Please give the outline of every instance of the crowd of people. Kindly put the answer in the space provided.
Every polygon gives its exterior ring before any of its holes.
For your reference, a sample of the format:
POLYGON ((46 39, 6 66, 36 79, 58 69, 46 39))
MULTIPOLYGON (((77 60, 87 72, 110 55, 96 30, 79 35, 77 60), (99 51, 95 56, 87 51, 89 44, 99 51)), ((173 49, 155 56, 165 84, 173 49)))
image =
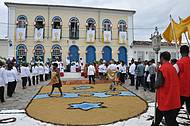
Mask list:
MULTIPOLYGON (((180 109, 185 102, 186 104, 187 112, 190 113, 190 66, 189 47, 185 45, 180 47, 180 51, 182 58, 178 60, 176 59, 171 59, 171 56, 169 52, 165 52, 161 53, 160 58, 160 62, 156 65, 154 58, 150 61, 141 61, 140 59, 136 62, 133 58, 128 66, 122 61, 117 62, 112 59, 111 61, 107 62, 102 59, 98 62, 87 64, 79 63, 80 68, 76 71, 81 71, 81 75, 89 79, 89 84, 93 83, 94 84, 96 83, 96 79, 105 80, 112 79, 112 83, 110 86, 110 90, 115 91, 117 85, 125 84, 127 78, 131 80, 130 86, 135 86, 136 90, 139 90, 139 86, 143 87, 145 91, 149 89, 151 93, 156 91, 158 106, 156 110, 156 119, 152 125, 153 126, 159 126, 161 120, 164 116, 168 126, 178 126, 176 118, 180 109)), ((0 98, 1 102, 5 102, 4 96, 5 86, 7 86, 7 96, 12 97, 15 91, 19 78, 21 78, 22 88, 26 89, 28 82, 28 86, 39 84, 39 80, 41 82, 51 79, 52 89, 49 96, 51 96, 55 87, 59 89, 61 95, 62 97, 62 91, 61 89, 62 85, 60 77, 61 76, 60 72, 64 67, 63 63, 46 63, 45 65, 42 63, 32 63, 28 64, 24 63, 19 67, 16 67, 15 60, 9 61, 4 64, 0 62, 0 98)), ((66 66, 67 70, 70 66, 66 66)))
POLYGON ((142 86, 146 92, 147 88, 148 90, 149 88, 150 92, 155 92, 155 88, 154 87, 155 83, 156 71, 157 65, 155 64, 155 60, 153 59, 150 61, 144 61, 144 62, 139 59, 138 61, 134 61, 133 58, 131 62, 129 65, 130 66, 129 69, 129 75, 131 82, 130 86, 135 86, 138 91, 140 85, 141 86, 142 86))
POLYGON ((38 63, 32 64, 23 63, 20 67, 16 67, 16 64, 14 60, 13 60, 6 63, 1 62, 0 65, 0 98, 1 102, 5 102, 4 96, 5 86, 7 87, 7 95, 8 97, 12 97, 15 91, 17 84, 18 80, 21 80, 23 90, 24 89, 26 89, 27 85, 29 86, 38 84, 40 80, 40 82, 49 80, 51 77, 51 68, 49 64, 47 64, 43 65, 42 63, 36 64, 38 63))
POLYGON ((156 117, 152 125, 153 126, 159 126, 162 119, 164 117, 167 126, 177 126, 179 125, 176 119, 180 110, 184 104, 185 102, 186 106, 187 114, 189 117, 190 109, 190 62, 189 51, 189 47, 185 45, 184 45, 180 47, 180 52, 182 57, 178 60, 172 59, 174 60, 171 60, 171 56, 169 52, 165 52, 161 53, 160 58, 160 66, 158 66, 157 71, 157 77, 155 85, 156 90, 157 88, 156 95, 157 104, 156 113, 156 117))

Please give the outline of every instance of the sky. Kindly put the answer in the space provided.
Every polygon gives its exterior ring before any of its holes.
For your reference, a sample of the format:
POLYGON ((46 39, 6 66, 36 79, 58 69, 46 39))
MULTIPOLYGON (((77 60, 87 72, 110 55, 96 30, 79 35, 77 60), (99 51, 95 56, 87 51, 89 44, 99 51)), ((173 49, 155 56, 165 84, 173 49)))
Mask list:
POLYGON ((190 16, 190 0, 0 0, 0 38, 5 38, 7 35, 7 18, 8 12, 7 8, 4 4, 4 2, 14 2, 42 4, 53 4, 68 5, 83 6, 100 7, 118 9, 125 9, 129 10, 131 9, 136 11, 136 13, 134 17, 134 32, 135 40, 149 40, 150 36, 150 34, 154 32, 154 29, 157 25, 161 34, 165 29, 169 23, 170 21, 169 15, 171 14, 174 19, 178 22, 179 22, 178 17, 179 16, 183 18, 190 16))

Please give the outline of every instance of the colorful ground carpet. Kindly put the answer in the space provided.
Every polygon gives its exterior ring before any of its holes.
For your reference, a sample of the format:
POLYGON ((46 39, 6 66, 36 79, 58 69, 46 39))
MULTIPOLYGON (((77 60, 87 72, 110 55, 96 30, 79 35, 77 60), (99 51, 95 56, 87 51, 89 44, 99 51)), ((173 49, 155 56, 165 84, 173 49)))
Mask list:
POLYGON ((109 90, 109 84, 85 85, 80 85, 65 85, 62 87, 63 95, 61 98, 57 89, 53 94, 53 97, 49 97, 48 94, 51 90, 51 86, 46 86, 42 87, 40 91, 34 97, 29 104, 26 109, 27 114, 31 117, 38 120, 54 124, 69 125, 92 125, 109 124, 120 121, 129 119, 143 113, 147 110, 147 104, 144 100, 137 96, 133 93, 121 86, 117 86, 117 90, 113 92, 109 90))

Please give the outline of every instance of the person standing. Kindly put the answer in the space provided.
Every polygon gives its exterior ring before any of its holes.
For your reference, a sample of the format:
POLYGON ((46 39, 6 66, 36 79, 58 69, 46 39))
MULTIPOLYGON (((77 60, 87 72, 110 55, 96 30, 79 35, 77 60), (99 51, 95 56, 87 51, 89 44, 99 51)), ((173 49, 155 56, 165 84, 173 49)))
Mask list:
POLYGON ((14 62, 13 64, 13 69, 15 73, 17 79, 15 81, 15 89, 17 84, 18 78, 18 72, 16 66, 15 68, 16 64, 14 62))
POLYGON ((149 89, 149 82, 147 80, 149 73, 149 63, 150 62, 146 61, 144 63, 145 68, 144 75, 144 87, 145 89, 149 89))
POLYGON ((135 72, 136 66, 134 60, 132 58, 131 63, 131 65, 129 69, 130 76, 131 84, 129 85, 134 86, 135 82, 135 72))
POLYGON ((153 126, 159 126, 160 123, 163 117, 165 118, 166 124, 168 126, 178 126, 178 124, 176 120, 176 118, 178 114, 179 108, 181 107, 180 100, 180 88, 179 79, 177 73, 175 69, 171 63, 169 63, 171 56, 169 52, 163 52, 162 54, 161 52, 160 58, 161 64, 162 64, 158 71, 158 75, 155 86, 157 89, 156 95, 157 97, 158 106, 156 110, 156 119, 152 125, 153 126))
POLYGON ((114 80, 117 69, 117 65, 116 65, 114 60, 111 60, 109 66, 107 68, 107 76, 108 76, 110 80, 114 80))
POLYGON ((89 84, 91 84, 91 79, 95 85, 95 72, 96 72, 95 68, 91 63, 88 67, 88 72, 89 80, 89 84))
POLYGON ((66 71, 69 72, 70 72, 71 62, 69 57, 67 57, 66 60, 66 71))
POLYGON ((40 78, 40 82, 44 81, 43 77, 44 75, 44 68, 42 62, 38 68, 38 70, 40 78))
POLYGON ((181 59, 177 61, 177 67, 179 67, 175 70, 177 70, 180 82, 180 92, 181 100, 181 104, 182 106, 185 102, 186 104, 186 108, 189 114, 190 112, 190 62, 189 51, 189 47, 185 45, 183 45, 182 47, 181 45, 180 52, 182 57, 181 59))
POLYGON ((5 102, 4 95, 5 85, 8 84, 7 74, 5 68, 4 69, 3 64, 0 64, 0 97, 1 103, 5 102))
POLYGON ((149 69, 150 79, 150 92, 155 92, 155 82, 156 72, 156 68, 155 61, 153 58, 151 61, 151 66, 150 64, 148 71, 149 69))
POLYGON ((120 80, 122 84, 125 84, 126 70, 126 66, 124 62, 122 61, 121 60, 121 64, 119 68, 120 74, 120 80))
POLYGON ((26 64, 22 64, 21 69, 20 67, 21 74, 20 72, 22 83, 22 88, 25 89, 26 89, 26 87, 28 76, 28 71, 27 73, 28 69, 26 66, 26 64))
POLYGON ((38 67, 36 63, 32 66, 32 79, 33 85, 38 84, 38 67))
POLYGON ((17 79, 17 75, 13 69, 13 65, 11 62, 9 65, 8 63, 7 69, 7 73, 6 71, 7 75, 8 82, 7 89, 7 96, 12 97, 12 95, 15 91, 17 79))
POLYGON ((31 72, 29 64, 27 62, 26 66, 27 74, 27 78, 29 85, 30 87, 31 85, 31 80, 30 75, 31 77, 31 72))
POLYGON ((50 96, 51 96, 55 88, 58 88, 60 92, 61 95, 59 96, 62 96, 62 92, 61 88, 62 86, 60 78, 60 74, 58 68, 58 64, 57 63, 53 63, 53 68, 51 78, 50 84, 52 85, 52 89, 49 95, 50 96))
MULTIPOLYGON (((139 88, 139 86, 143 86, 144 88, 144 72, 145 68, 143 63, 140 61, 139 62, 136 69, 137 80, 136 83, 136 90, 140 89, 139 88)), ((145 87, 144 90, 146 90, 145 87)))
POLYGON ((44 68, 45 74, 45 81, 47 81, 49 77, 49 73, 50 69, 48 64, 46 64, 44 68))
POLYGON ((99 65, 98 69, 99 75, 99 79, 102 80, 103 78, 103 63, 99 65))

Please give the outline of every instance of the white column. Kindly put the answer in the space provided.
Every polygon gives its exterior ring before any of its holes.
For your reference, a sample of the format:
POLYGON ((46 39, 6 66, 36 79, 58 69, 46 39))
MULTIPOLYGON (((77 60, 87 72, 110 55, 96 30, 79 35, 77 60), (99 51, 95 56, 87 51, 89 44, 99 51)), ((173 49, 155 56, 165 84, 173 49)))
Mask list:
POLYGON ((8 50, 8 58, 12 58, 16 56, 16 51, 15 48, 16 50, 15 44, 16 46, 15 41, 15 36, 14 38, 15 32, 15 26, 16 28, 15 23, 15 18, 16 20, 15 13, 15 7, 9 7, 8 10, 8 38, 9 40, 7 41, 12 41, 12 46, 10 47, 9 45, 8 50))
POLYGON ((134 40, 134 32, 133 19, 133 15, 132 14, 128 16, 128 21, 127 19, 128 24, 127 22, 128 28, 128 33, 127 31, 128 35, 128 49, 127 47, 128 51, 127 49, 128 57, 128 63, 130 63, 131 59, 134 58, 133 55, 134 54, 133 47, 131 49, 130 47, 132 44, 134 40))

